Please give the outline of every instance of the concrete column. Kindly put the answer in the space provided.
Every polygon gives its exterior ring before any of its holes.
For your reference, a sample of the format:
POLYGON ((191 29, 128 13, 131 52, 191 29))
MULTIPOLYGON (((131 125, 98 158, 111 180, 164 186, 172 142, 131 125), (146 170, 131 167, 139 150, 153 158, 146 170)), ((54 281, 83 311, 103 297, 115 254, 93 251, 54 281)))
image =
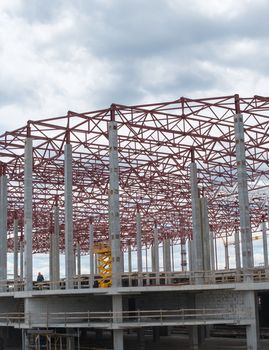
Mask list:
MULTIPOLYGON (((112 287, 121 287, 121 281, 122 265, 121 260, 120 237, 120 223, 119 200, 119 173, 118 150, 117 127, 117 122, 111 121, 108 126, 109 140, 109 173, 110 177, 109 186, 109 229, 111 241, 112 259, 112 287)), ((115 116, 115 112, 113 109, 111 117, 114 120, 115 116)))
POLYGON ((165 283, 168 284, 170 283, 171 279, 171 260, 170 243, 170 239, 165 239, 163 242, 163 256, 164 272, 168 273, 167 274, 165 279, 165 283))
POLYGON ((94 261, 95 265, 94 263, 95 270, 95 274, 98 274, 99 273, 98 262, 98 255, 96 252, 94 255, 94 261))
POLYGON ((132 252, 130 244, 128 247, 128 272, 131 273, 132 271, 132 252))
POLYGON ((203 197, 201 198, 200 199, 201 219, 202 236, 203 250, 203 269, 206 271, 210 271, 210 248, 209 229, 208 208, 208 202, 207 198, 203 197))
POLYGON ((217 239, 216 235, 214 239, 215 253, 215 269, 218 270, 218 258, 217 243, 217 239))
POLYGON ((228 271, 229 267, 229 255, 228 240, 226 235, 226 240, 224 242, 225 258, 225 269, 227 269, 228 271))
POLYGON ((198 326, 194 325, 188 327, 189 331, 189 335, 190 349, 194 350, 198 350, 199 348, 199 333, 198 326))
POLYGON ((33 154, 32 139, 28 136, 25 143, 24 166, 24 237, 25 243, 24 247, 25 251, 24 258, 24 263, 25 285, 25 290, 29 291, 32 290, 33 275, 32 266, 32 204, 32 198, 33 186, 32 182, 33 158, 33 154))
MULTIPOLYGON (((122 322, 122 296, 120 295, 113 295, 112 298, 113 319, 113 323, 116 325, 122 322)), ((113 343, 114 347, 112 348, 119 350, 123 350, 123 330, 121 329, 114 329, 113 332, 113 343)))
POLYGON ((139 210, 136 215, 136 236, 137 254, 137 261, 138 279, 138 284, 139 286, 143 285, 142 272, 142 243, 141 241, 142 237, 141 220, 141 216, 139 210))
POLYGON ((249 312, 249 314, 250 324, 246 326, 247 350, 259 350, 260 348, 259 324, 258 310, 257 303, 257 298, 254 291, 247 291, 246 290, 244 299, 245 303, 245 310, 249 312))
POLYGON ((18 220, 16 217, 14 220, 14 230, 13 228, 14 236, 14 267, 13 271, 14 277, 14 286, 15 290, 17 290, 18 272, 18 220))
POLYGON ((215 270, 215 259, 214 242, 213 231, 211 228, 209 231, 209 240, 210 256, 210 270, 213 271, 215 270))
POLYGON ((165 239, 163 242, 163 253, 164 267, 164 271, 167 272, 171 272, 171 260, 170 243, 170 239, 165 239))
POLYGON ((266 227, 266 223, 264 220, 262 223, 262 230, 263 244, 264 260, 264 267, 267 268, 268 268, 268 251, 267 236, 266 227))
POLYGON ((60 259, 59 238, 60 233, 59 216, 59 208, 56 204, 53 209, 53 224, 52 245, 52 274, 53 288, 56 289, 59 287, 60 273, 60 259))
POLYGON ((82 287, 81 286, 81 253, 80 244, 78 241, 76 245, 77 261, 77 270, 76 274, 78 278, 78 288, 82 287))
POLYGON ((236 265, 236 269, 239 270, 241 269, 241 258, 240 247, 239 232, 238 228, 235 228, 235 232, 234 236, 235 242, 235 255, 236 265))
POLYGON ((24 271, 23 272, 24 268, 24 242, 22 239, 20 242, 20 280, 23 281, 24 271))
POLYGON ((181 238, 180 244, 181 252, 180 250, 181 256, 181 269, 183 272, 187 270, 187 261, 186 244, 186 240, 185 238, 181 238))
POLYGON ((190 173, 191 187, 192 209, 192 215, 193 237, 193 269, 195 273, 195 284, 203 283, 202 273, 204 268, 203 263, 203 253, 202 230, 201 222, 200 207, 200 203, 198 189, 197 167, 193 160, 190 165, 190 173))
POLYGON ((157 223, 155 223, 153 231, 153 261, 154 265, 152 267, 152 271, 155 272, 156 278, 156 284, 158 285, 160 284, 159 273, 159 245, 158 234, 158 230, 157 223))
POLYGON ((49 279, 52 283, 53 279, 53 261, 52 263, 53 257, 53 240, 52 233, 50 233, 49 236, 49 240, 50 244, 49 249, 49 279))
POLYGON ((94 284, 94 247, 94 231, 93 224, 94 223, 90 222, 89 229, 89 249, 90 267, 90 275, 89 286, 92 288, 94 284))
MULTIPOLYGON (((0 178, 0 289, 4 291, 6 290, 7 270, 7 177, 3 172, 0 178)), ((4 169, 2 169, 3 171, 4 173, 4 169)))
POLYGON ((250 278, 248 270, 253 268, 253 255, 252 236, 250 220, 249 209, 248 186, 247 182, 246 159, 245 154, 244 131, 243 118, 241 114, 236 114, 234 118, 235 135, 236 147, 237 174, 240 217, 241 242, 243 261, 243 267, 245 274, 244 278, 247 280, 250 278))
POLYGON ((188 255, 189 267, 189 271, 192 272, 193 272, 193 242, 190 238, 188 241, 188 255))
POLYGON ((74 264, 74 260, 73 237, 73 218, 72 195, 72 148, 71 144, 67 143, 64 149, 64 156, 65 184, 64 182, 65 190, 65 267, 66 289, 73 288, 74 264))

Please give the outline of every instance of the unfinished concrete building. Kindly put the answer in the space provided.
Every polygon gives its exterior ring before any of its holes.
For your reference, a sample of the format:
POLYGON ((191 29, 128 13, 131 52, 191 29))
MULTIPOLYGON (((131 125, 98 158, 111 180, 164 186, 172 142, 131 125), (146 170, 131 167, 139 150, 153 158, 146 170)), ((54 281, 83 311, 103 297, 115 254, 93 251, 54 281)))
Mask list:
POLYGON ((257 96, 246 98, 234 96, 199 99, 182 98, 170 102, 133 106, 114 104, 109 108, 91 112, 79 113, 70 111, 64 116, 29 122, 24 126, 0 135, 1 172, 0 223, 0 323, 2 330, 6 327, 22 330, 22 349, 38 349, 42 338, 46 338, 46 349, 63 348, 74 349, 74 330, 110 330, 113 335, 113 349, 124 350, 124 333, 128 330, 137 330, 137 348, 143 348, 143 335, 146 328, 151 327, 155 336, 176 326, 185 326, 189 333, 190 347, 198 348, 209 325, 224 324, 245 327, 247 349, 259 350, 258 296, 260 307, 269 288, 268 276, 267 225, 268 217, 267 194, 269 170, 269 98, 257 96), (33 275, 33 257, 34 253, 49 253, 49 280, 37 284, 33 275), (261 229, 264 259, 262 266, 255 266, 253 255, 253 234, 261 229), (225 241, 225 268, 220 268, 217 259, 216 240, 222 237, 225 241), (14 276, 7 275, 7 257, 12 252, 14 276), (81 254, 88 255, 87 273, 81 273, 81 254), (65 276, 60 276, 60 254, 65 256, 65 276), (175 244, 180 246, 178 261, 181 269, 175 270, 175 244), (234 266, 230 266, 228 248, 234 250, 234 266), (234 242, 228 246, 229 238, 234 242))

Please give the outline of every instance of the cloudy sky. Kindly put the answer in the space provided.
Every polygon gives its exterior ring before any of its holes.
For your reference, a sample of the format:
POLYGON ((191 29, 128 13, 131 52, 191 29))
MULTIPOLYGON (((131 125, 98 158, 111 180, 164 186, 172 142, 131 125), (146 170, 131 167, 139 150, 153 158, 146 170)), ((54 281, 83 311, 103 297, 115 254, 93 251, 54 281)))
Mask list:
POLYGON ((269 23, 268 19, 269 7, 269 0, 142 0, 0 0, 0 133, 24 124, 26 120, 66 114, 66 110, 85 111, 107 107, 113 102, 129 104, 175 99, 181 96, 192 97, 214 96, 238 93, 245 96, 256 94, 268 95, 267 87, 269 80, 269 23))

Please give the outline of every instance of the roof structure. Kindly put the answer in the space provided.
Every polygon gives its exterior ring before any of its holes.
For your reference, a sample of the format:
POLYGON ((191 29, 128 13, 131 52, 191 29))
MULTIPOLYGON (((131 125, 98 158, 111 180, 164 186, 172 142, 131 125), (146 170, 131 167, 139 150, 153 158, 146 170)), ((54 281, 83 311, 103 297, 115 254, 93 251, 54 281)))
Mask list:
POLYGON ((266 188, 269 182, 268 152, 269 148, 269 97, 256 96, 248 98, 229 96, 198 99, 182 98, 169 102, 132 106, 114 104, 109 108, 96 111, 80 113, 69 111, 66 116, 55 117, 34 121, 30 120, 26 125, 13 131, 6 132, 0 136, 1 171, 8 175, 8 215, 9 249, 12 249, 13 223, 14 217, 18 217, 23 238, 24 174, 24 147, 26 136, 32 136, 34 149, 33 154, 33 252, 46 252, 49 248, 49 236, 52 231, 52 209, 57 203, 60 209, 61 225, 61 249, 64 250, 64 144, 69 141, 73 150, 73 206, 74 242, 80 242, 82 250, 88 251, 88 222, 93 221, 95 229, 95 239, 102 241, 108 238, 108 205, 109 173, 108 122, 114 120, 118 122, 118 141, 120 185, 121 239, 123 247, 127 245, 135 245, 136 225, 135 220, 137 209, 141 213, 143 243, 149 245, 153 241, 152 228, 155 222, 159 228, 160 240, 167 238, 178 240, 190 237, 192 230, 189 163, 193 161, 197 162, 200 193, 209 199, 209 218, 212 231, 217 235, 230 235, 239 224, 234 125, 233 117, 237 113, 242 113, 244 122, 248 181, 251 198, 251 219, 253 227, 257 227, 266 213, 266 188))

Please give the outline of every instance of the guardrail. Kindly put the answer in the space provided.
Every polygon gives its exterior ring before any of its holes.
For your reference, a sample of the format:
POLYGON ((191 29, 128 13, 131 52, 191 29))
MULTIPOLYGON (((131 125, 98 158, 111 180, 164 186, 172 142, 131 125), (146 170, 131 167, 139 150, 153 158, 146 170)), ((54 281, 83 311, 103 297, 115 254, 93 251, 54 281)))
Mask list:
POLYGON ((159 309, 161 310, 147 310, 125 311, 120 312, 106 311, 98 312, 94 311, 76 312, 58 312, 36 313, 0 313, 0 324, 9 325, 19 325, 25 323, 30 326, 39 325, 44 325, 48 327, 59 326, 66 326, 69 324, 86 324, 89 328, 92 324, 113 325, 117 324, 123 326, 128 323, 128 327, 131 324, 151 324, 155 323, 162 324, 183 324, 189 322, 195 322, 204 323, 220 321, 226 322, 231 321, 237 322, 249 318, 250 312, 246 310, 238 312, 239 311, 233 309, 229 310, 225 309, 188 309, 166 310, 159 309))
MULTIPOLYGON (((163 286, 195 285, 198 279, 200 284, 206 285, 210 284, 233 283, 240 283, 246 280, 246 278, 254 282, 269 282, 269 269, 259 268, 253 268, 255 269, 241 270, 229 270, 207 271, 165 272, 161 272, 157 273, 153 272, 147 272, 139 273, 135 272, 129 273, 124 273, 120 275, 122 283, 122 287, 163 286)), ((73 289, 94 288, 98 288, 98 282, 101 277, 98 275, 94 275, 94 279, 89 276, 91 275, 81 275, 79 276, 75 276, 72 280, 73 289)), ((10 279, 8 280, 0 281, 0 292, 14 292, 23 291, 25 283, 24 280, 19 279, 15 280, 10 279)), ((33 282, 33 290, 53 290, 66 289, 65 278, 58 281, 33 282)))

